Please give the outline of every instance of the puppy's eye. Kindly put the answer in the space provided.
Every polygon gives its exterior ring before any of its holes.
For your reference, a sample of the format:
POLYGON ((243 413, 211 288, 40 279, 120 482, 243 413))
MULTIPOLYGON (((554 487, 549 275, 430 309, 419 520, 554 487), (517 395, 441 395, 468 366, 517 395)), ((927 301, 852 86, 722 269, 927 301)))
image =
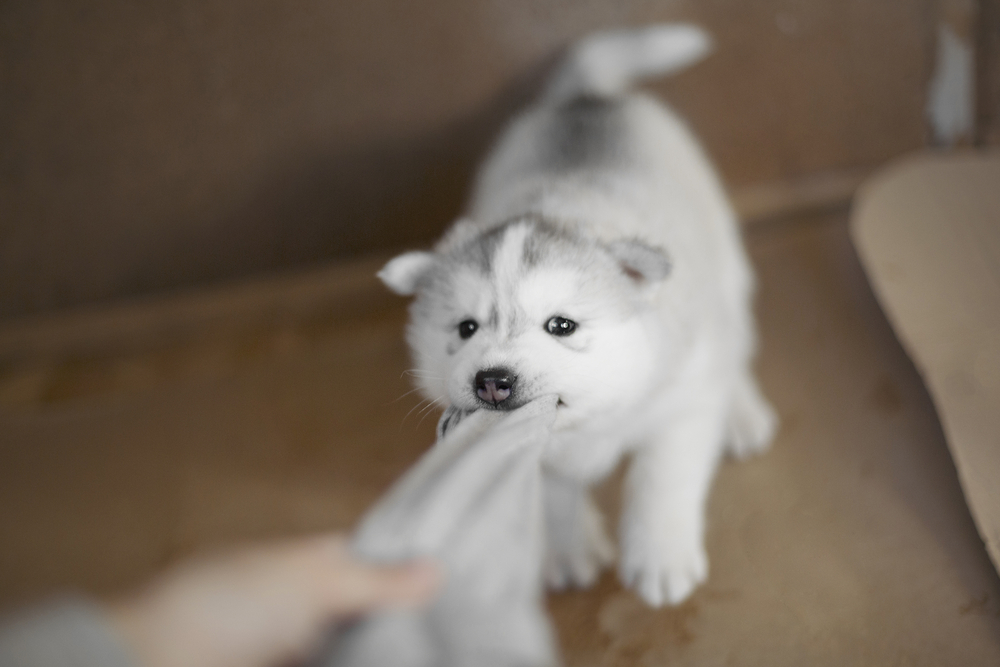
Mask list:
POLYGON ((567 336, 571 334, 575 331, 577 324, 573 321, 563 317, 555 316, 550 319, 546 325, 547 332, 554 336, 567 336))
POLYGON ((478 323, 474 320, 469 319, 462 322, 458 325, 458 331, 461 339, 468 339, 478 330, 478 323))

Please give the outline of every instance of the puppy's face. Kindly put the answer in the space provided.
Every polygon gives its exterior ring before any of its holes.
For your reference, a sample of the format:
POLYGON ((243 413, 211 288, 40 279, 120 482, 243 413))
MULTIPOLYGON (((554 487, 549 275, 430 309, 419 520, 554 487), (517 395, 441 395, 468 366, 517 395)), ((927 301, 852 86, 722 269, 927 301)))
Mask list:
POLYGON ((650 312, 651 295, 670 268, 663 253, 637 242, 604 245, 578 238, 538 221, 519 221, 469 239, 439 253, 410 253, 391 261, 379 275, 392 288, 399 293, 415 293, 407 335, 416 362, 415 377, 425 396, 441 404, 467 409, 513 409, 541 395, 558 395, 560 411, 556 426, 571 427, 606 414, 620 412, 641 399, 648 388, 656 367, 650 312))

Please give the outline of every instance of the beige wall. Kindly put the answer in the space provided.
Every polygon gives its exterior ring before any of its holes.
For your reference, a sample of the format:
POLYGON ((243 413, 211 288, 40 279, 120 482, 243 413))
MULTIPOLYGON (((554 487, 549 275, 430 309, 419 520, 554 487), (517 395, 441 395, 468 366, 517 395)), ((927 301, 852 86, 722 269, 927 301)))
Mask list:
POLYGON ((934 0, 703 0, 699 1, 445 0, 438 2, 299 0, 266 3, 166 0, 142 3, 95 0, 89 3, 5 2, 0 10, 0 318, 100 299, 330 260, 339 256, 427 241, 459 210, 471 168, 505 117, 527 98, 545 66, 567 41, 591 29, 675 19, 698 20, 716 35, 719 49, 709 61, 656 87, 686 114, 734 187, 835 169, 874 165, 924 142, 923 95, 932 53, 934 0))

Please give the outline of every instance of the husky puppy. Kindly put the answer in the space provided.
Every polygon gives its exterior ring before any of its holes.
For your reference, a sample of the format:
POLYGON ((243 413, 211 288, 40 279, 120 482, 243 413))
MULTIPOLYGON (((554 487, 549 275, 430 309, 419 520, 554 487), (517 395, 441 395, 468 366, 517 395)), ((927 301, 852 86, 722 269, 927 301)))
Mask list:
POLYGON ((724 451, 741 457, 767 447, 776 425, 775 415, 759 391, 751 367, 755 344, 751 304, 753 279, 734 216, 715 172, 685 125, 658 101, 629 89, 640 78, 672 72, 700 59, 709 49, 709 38, 697 27, 678 24, 596 34, 576 44, 537 102, 511 123, 481 169, 468 211, 430 252, 409 252, 390 261, 378 275, 391 290, 414 296, 407 336, 417 369, 416 380, 427 399, 462 410, 515 408, 542 394, 559 395, 553 440, 544 458, 547 535, 546 577, 550 586, 590 585, 615 554, 587 488, 610 473, 624 454, 631 454, 620 531, 619 576, 651 605, 676 604, 686 599, 709 572, 704 540, 706 500, 714 472, 724 451))

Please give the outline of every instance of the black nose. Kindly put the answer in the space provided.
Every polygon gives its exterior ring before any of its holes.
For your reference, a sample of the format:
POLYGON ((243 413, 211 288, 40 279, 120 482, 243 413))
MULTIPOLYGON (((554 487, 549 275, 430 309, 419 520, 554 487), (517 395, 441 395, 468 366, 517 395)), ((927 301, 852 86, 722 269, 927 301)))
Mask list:
POLYGON ((480 371, 475 375, 474 389, 477 396, 483 401, 499 408, 501 403, 509 398, 513 392, 516 378, 512 372, 504 368, 492 368, 480 371))

